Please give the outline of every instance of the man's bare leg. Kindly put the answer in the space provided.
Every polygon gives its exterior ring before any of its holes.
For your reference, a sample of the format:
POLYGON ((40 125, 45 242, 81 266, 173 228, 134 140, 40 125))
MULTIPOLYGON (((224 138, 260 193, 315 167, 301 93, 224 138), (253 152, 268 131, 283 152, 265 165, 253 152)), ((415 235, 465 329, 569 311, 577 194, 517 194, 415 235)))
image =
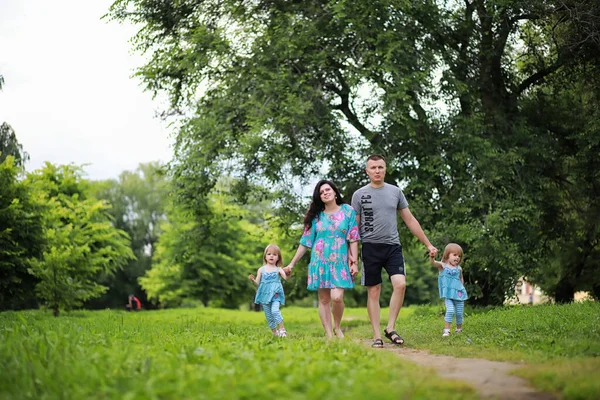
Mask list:
POLYGON ((374 339, 381 339, 380 320, 380 308, 379 301, 381 289, 381 283, 376 285, 367 287, 368 297, 367 307, 368 313, 371 323, 374 335, 374 339))
POLYGON ((397 274, 390 277, 393 288, 393 293, 390 300, 389 311, 389 317, 388 322, 386 328, 387 332, 395 331, 395 326, 401 307, 402 307, 406 288, 406 284, 405 275, 397 274))

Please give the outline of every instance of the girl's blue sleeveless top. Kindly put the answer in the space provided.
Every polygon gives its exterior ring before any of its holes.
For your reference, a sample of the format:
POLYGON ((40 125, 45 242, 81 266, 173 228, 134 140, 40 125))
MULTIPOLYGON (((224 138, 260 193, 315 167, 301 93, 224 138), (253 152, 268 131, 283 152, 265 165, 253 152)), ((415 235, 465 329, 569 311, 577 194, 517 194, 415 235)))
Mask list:
POLYGON ((443 264, 443 270, 439 272, 438 280, 439 292, 440 298, 444 298, 463 301, 468 299, 468 295, 466 290, 460 279, 461 267, 451 268, 447 264, 443 264))
POLYGON ((268 304, 274 301, 279 301, 282 305, 285 304, 285 297, 279 274, 279 266, 275 272, 265 272, 264 265, 262 268, 261 280, 256 293, 254 302, 257 304, 268 304))

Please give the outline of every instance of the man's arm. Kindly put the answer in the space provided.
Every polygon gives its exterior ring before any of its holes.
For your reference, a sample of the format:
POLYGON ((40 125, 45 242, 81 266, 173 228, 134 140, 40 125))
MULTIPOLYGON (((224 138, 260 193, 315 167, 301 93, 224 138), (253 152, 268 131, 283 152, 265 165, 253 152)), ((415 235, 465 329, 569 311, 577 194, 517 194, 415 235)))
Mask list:
POLYGON ((404 207, 398 211, 405 224, 414 235, 428 248, 430 256, 436 257, 438 250, 432 245, 422 229, 420 224, 411 212, 408 207, 404 207))

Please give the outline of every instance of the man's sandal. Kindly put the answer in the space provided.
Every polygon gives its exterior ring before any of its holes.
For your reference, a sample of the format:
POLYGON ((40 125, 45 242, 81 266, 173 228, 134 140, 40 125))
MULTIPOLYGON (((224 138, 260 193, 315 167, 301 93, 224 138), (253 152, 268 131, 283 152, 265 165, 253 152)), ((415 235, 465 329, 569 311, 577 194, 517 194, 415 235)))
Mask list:
POLYGON ((404 340, 395 330, 390 332, 387 331, 387 328, 384 332, 385 336, 394 344, 398 345, 402 345, 404 344, 404 340))
POLYGON ((376 348, 383 348, 384 346, 383 340, 381 339, 375 339, 371 346, 371 347, 376 348))

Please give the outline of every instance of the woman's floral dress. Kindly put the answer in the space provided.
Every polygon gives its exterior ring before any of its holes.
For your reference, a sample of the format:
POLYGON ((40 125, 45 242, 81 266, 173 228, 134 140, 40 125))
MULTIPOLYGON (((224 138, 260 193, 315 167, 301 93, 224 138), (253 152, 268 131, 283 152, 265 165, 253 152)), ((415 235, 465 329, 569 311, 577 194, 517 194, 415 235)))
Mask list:
POLYGON ((308 289, 315 291, 322 288, 340 288, 349 289, 354 287, 354 282, 349 270, 348 259, 348 242, 359 241, 359 232, 356 220, 356 213, 350 205, 342 204, 338 212, 327 214, 322 211, 313 219, 311 227, 305 230, 300 240, 300 244, 312 249, 310 261, 308 268, 308 289))

